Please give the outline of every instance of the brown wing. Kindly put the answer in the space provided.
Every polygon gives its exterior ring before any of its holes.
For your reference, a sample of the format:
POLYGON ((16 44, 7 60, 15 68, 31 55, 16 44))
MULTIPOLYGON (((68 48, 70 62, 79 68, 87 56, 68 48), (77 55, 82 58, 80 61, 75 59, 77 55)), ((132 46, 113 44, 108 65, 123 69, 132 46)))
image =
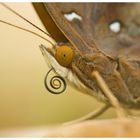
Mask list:
MULTIPOLYGON (((91 48, 96 48, 97 47, 108 54, 112 56, 114 56, 122 54, 131 54, 129 50, 133 49, 133 47, 135 47, 139 49, 140 39, 139 40, 140 34, 140 27, 139 29, 140 22, 139 17, 140 19, 140 4, 136 3, 127 4, 121 3, 122 4, 110 3, 109 4, 103 3, 46 3, 44 5, 53 19, 56 24, 61 31, 71 43, 77 47, 81 52, 90 53, 91 48), (74 12, 82 17, 82 20, 75 19, 71 21, 69 21, 64 17, 64 13, 65 14, 71 13, 74 12), (116 33, 112 32, 109 27, 114 22, 119 22, 121 26, 120 31, 121 32, 116 33)), ((134 56, 135 54, 136 53, 132 54, 134 56)))

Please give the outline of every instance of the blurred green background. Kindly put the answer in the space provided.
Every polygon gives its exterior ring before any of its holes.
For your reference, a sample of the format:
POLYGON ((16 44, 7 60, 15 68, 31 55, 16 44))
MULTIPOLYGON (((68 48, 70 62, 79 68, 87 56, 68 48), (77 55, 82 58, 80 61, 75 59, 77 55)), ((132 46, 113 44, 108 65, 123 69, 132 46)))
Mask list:
MULTIPOLYGON (((96 101, 96 100, 81 93, 69 86, 65 92, 65 93, 58 95, 53 95, 46 90, 43 83, 44 77, 48 69, 41 53, 38 46, 41 44, 48 45, 45 41, 33 35, 23 31, 8 26, 4 24, 0 23, 0 129, 11 127, 24 126, 34 126, 52 124, 69 121, 75 119, 79 118, 83 116, 97 108, 103 104, 96 101)), ((35 24, 39 26, 45 30, 42 24, 32 6, 31 3, 8 3, 9 6, 14 9, 27 18, 35 24)), ((0 15, 0 19, 7 21, 20 26, 37 32, 38 33, 43 34, 30 25, 24 21, 14 15, 6 9, 0 5, 1 14, 0 15)), ((110 109, 99 118, 105 118, 114 117, 115 115, 114 111, 110 109)))

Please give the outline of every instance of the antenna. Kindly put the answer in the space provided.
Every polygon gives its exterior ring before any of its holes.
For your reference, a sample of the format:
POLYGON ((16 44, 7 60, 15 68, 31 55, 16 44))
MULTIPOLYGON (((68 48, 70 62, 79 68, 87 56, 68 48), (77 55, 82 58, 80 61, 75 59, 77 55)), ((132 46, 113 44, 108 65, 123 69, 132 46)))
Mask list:
POLYGON ((21 27, 10 23, 2 20, 0 20, 0 22, 8 25, 14 27, 25 31, 35 35, 43 39, 48 42, 53 46, 55 46, 53 43, 44 37, 32 31, 25 28, 23 28, 21 27))
POLYGON ((52 38, 51 35, 44 31, 39 27, 34 24, 30 21, 15 11, 4 3, 0 3, 0 4, 10 11, 14 14, 16 15, 25 21, 39 30, 45 34, 52 38))
MULTIPOLYGON (((0 2, 1 5, 5 7, 5 8, 9 10, 16 15, 27 22, 31 25, 38 29, 39 30, 52 39, 53 39, 50 34, 44 31, 40 28, 28 20, 18 13, 5 4, 0 2)), ((0 20, 0 22, 8 25, 14 27, 25 31, 35 35, 36 36, 37 36, 43 39, 48 42, 53 46, 55 46, 51 41, 40 35, 35 32, 32 31, 27 29, 13 24, 3 20, 0 20)))

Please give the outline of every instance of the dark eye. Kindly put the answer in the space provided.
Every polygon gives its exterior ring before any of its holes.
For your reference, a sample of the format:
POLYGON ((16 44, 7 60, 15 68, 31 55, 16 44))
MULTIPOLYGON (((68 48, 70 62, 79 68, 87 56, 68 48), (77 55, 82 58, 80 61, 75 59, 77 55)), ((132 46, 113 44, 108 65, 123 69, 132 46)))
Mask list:
POLYGON ((69 47, 67 46, 61 46, 57 48, 56 51, 55 57, 59 64, 65 67, 68 67, 72 62, 74 54, 73 50, 69 47))

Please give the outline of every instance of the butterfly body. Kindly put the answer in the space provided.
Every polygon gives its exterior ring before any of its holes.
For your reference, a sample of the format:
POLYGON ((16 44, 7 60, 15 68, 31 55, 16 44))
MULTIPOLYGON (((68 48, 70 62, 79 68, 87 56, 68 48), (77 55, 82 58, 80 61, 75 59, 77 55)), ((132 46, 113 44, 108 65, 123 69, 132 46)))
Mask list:
MULTIPOLYGON (((94 71, 98 71, 102 76, 110 89, 115 96, 124 107, 131 108, 139 108, 139 103, 134 99, 139 98, 140 94, 137 92, 134 94, 131 93, 131 86, 129 85, 132 82, 131 79, 129 84, 125 75, 128 77, 132 74, 132 71, 123 73, 125 68, 126 69, 131 69, 132 65, 129 64, 129 60, 128 59, 120 58, 111 58, 103 53, 97 50, 96 54, 94 49, 93 48, 93 53, 88 54, 90 55, 85 54, 81 56, 81 55, 73 46, 69 44, 64 47, 64 50, 62 49, 59 50, 58 48, 62 48, 64 46, 58 46, 55 48, 50 48, 53 50, 51 54, 47 52, 44 56, 45 58, 46 56, 49 60, 56 73, 67 79, 67 80, 79 90, 84 93, 95 97, 99 100, 105 102, 105 103, 109 102, 108 98, 105 96, 102 90, 93 76, 92 78, 92 72, 94 71), (63 55, 61 55, 57 56, 58 51, 60 51, 59 54, 65 54, 66 61, 68 59, 69 55, 69 51, 73 52, 72 59, 70 56, 71 62, 69 66, 65 66, 59 61, 59 57, 63 57, 63 55), (53 56, 53 61, 48 56, 48 53, 52 58, 53 56), (67 47, 71 49, 66 49, 67 47), (137 93, 137 97, 135 96, 137 93), (55 65, 54 62, 52 62, 55 61, 55 65), (57 67, 56 65, 57 62, 57 67)), ((136 64, 135 66, 134 64, 133 69, 139 69, 136 64)), ((135 89, 135 86, 138 86, 139 83, 135 84, 137 85, 133 85, 133 89, 135 89)), ((43 46, 45 49, 45 51, 47 51, 47 47, 43 46)), ((134 81, 138 78, 133 76, 134 80, 134 81)))

